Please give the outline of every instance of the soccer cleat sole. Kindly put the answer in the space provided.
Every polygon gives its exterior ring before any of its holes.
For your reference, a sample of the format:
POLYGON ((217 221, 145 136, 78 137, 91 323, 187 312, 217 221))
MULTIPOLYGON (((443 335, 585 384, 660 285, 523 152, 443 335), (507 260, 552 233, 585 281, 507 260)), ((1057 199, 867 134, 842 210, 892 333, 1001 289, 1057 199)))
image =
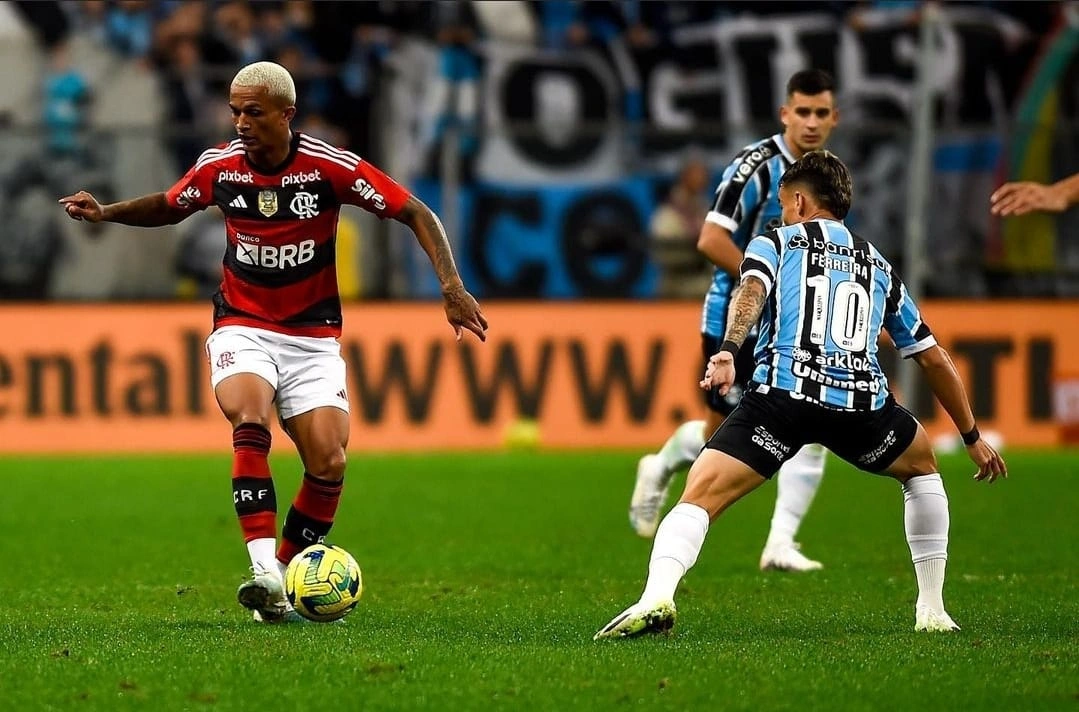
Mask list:
POLYGON ((270 601, 270 592, 263 586, 252 583, 241 585, 237 592, 237 601, 244 607, 248 609, 257 611, 268 608, 270 601))
POLYGON ((593 640, 630 638, 637 637, 647 634, 668 634, 675 625, 677 614, 673 603, 664 603, 643 611, 635 611, 631 608, 619 615, 593 636, 593 640))

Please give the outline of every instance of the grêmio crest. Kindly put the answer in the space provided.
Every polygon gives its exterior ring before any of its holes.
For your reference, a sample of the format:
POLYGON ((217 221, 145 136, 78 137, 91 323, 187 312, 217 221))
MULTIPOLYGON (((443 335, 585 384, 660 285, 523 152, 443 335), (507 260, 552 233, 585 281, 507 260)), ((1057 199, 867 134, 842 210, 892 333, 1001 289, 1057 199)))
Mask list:
POLYGON ((258 208, 261 214, 267 217, 274 215, 278 209, 278 203, 276 191, 271 190, 261 190, 258 195, 258 208))

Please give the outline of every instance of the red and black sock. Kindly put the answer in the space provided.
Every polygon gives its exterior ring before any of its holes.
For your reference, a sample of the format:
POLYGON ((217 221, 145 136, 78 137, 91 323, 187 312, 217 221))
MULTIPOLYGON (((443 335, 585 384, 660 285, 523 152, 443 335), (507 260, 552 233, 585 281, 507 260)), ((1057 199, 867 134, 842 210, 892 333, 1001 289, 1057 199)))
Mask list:
POLYGON ((262 425, 245 422, 234 429, 233 435, 234 457, 232 480, 234 503, 245 541, 249 542, 255 539, 276 537, 276 497, 268 461, 272 434, 262 425))
POLYGON ((332 526, 343 486, 343 481, 333 482, 317 478, 306 472, 298 493, 286 516, 277 555, 279 561, 287 564, 292 558, 306 547, 324 540, 332 526))

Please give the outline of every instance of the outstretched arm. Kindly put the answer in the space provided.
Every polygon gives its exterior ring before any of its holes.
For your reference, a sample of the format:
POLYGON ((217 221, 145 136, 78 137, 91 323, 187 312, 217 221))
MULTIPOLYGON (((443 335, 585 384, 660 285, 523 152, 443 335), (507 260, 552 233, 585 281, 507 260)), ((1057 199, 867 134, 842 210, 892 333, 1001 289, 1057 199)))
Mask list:
POLYGON ((1033 212, 1047 212, 1058 213, 1079 202, 1079 173, 1049 185, 1027 181, 1006 183, 995 191, 991 197, 991 213, 1005 217, 1012 216, 1021 216, 1033 212))
POLYGON ((1008 477, 1002 457, 980 436, 965 389, 952 360, 945 349, 935 345, 912 356, 924 372, 928 384, 962 435, 969 455, 979 469, 974 479, 993 481, 999 476, 1008 477))
POLYGON ((704 378, 700 383, 701 387, 707 389, 716 388, 720 395, 726 395, 735 379, 734 359, 753 326, 757 323, 763 310, 767 295, 767 288, 762 280, 750 274, 741 281, 732 294, 724 340, 719 352, 710 358, 704 378))
POLYGON ((409 227, 430 259, 440 283, 447 319, 454 328, 458 341, 462 336, 462 328, 472 331, 481 341, 485 341, 488 324, 475 299, 466 291, 455 264, 447 235, 441 222, 431 209, 414 196, 410 196, 395 219, 409 227))
POLYGON ((76 220, 85 220, 92 223, 109 222, 141 227, 156 227, 177 224, 189 215, 190 211, 173 207, 168 203, 164 191, 129 200, 102 206, 91 193, 80 191, 74 194, 60 199, 59 203, 63 205, 68 215, 76 220))

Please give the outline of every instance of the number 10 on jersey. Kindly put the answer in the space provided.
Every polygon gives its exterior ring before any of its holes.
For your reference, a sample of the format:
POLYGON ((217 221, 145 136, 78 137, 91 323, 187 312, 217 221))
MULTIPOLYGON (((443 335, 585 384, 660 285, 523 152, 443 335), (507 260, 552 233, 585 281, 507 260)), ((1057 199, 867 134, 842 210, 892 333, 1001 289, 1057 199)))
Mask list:
POLYGON ((833 292, 830 278, 826 275, 818 275, 805 280, 810 290, 807 306, 811 309, 810 342, 819 346, 825 346, 825 332, 829 332, 834 345, 846 351, 861 352, 866 349, 869 326, 870 298, 865 288, 856 282, 842 281, 837 284, 833 292))

